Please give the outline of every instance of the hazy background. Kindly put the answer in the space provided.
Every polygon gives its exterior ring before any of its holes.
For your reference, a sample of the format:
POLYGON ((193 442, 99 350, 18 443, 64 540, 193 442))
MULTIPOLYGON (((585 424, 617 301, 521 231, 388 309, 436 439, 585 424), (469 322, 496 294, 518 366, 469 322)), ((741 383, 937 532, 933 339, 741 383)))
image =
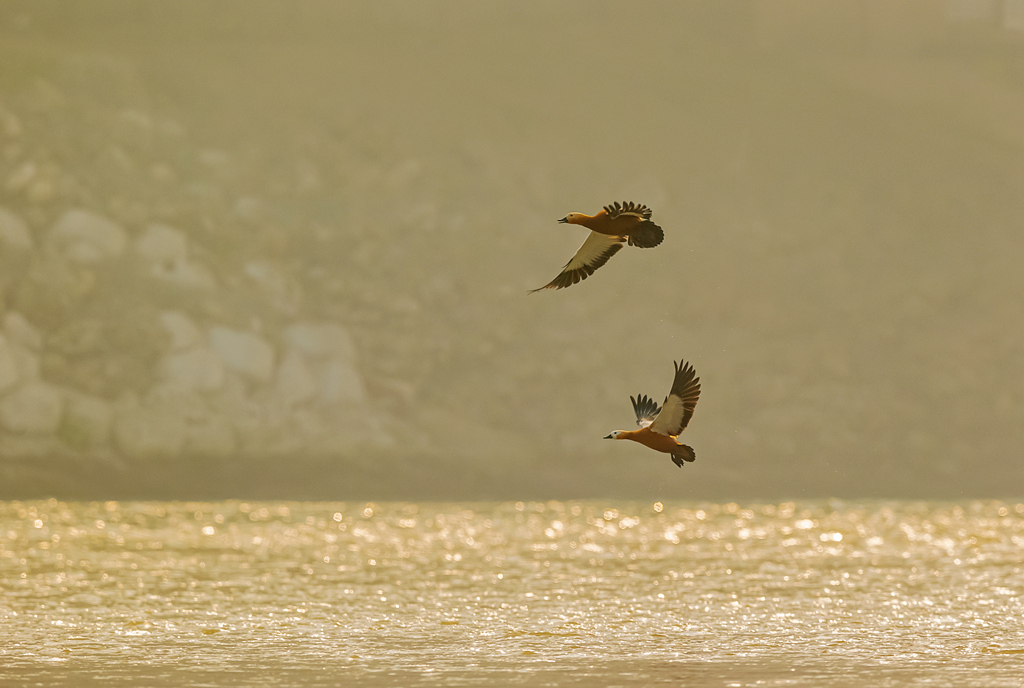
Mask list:
POLYGON ((0 497, 289 497, 327 499, 458 499, 611 496, 648 498, 931 497, 1019 496, 1024 490, 1024 4, 1020 0, 680 2, 6 2, 0 11, 0 497), (553 278, 586 234, 555 222, 568 211, 593 212, 614 200, 648 203, 667 238, 655 251, 626 250, 584 283, 559 292, 525 293, 553 278), (691 360, 702 380, 702 397, 685 439, 699 458, 683 470, 639 445, 601 441, 610 430, 632 427, 631 394, 665 395, 677 359, 691 360))

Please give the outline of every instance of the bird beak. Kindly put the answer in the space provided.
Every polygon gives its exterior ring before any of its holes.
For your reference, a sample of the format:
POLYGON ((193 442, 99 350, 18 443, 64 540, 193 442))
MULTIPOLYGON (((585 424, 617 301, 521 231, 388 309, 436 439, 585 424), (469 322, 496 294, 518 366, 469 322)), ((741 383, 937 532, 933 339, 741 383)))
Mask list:
POLYGON ((564 217, 560 219, 557 221, 560 223, 566 223, 568 222, 567 217, 564 217))
POLYGON ((614 439, 612 435, 610 434, 606 436, 602 439, 614 439))

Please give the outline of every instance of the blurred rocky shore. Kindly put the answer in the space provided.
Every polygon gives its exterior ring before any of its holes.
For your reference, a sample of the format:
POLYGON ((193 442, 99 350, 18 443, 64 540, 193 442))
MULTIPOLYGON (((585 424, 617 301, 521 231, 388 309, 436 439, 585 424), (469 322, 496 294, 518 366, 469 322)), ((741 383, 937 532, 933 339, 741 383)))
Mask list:
MULTIPOLYGON (((349 322, 306 306, 306 292, 324 289, 325 272, 295 269, 295 255, 267 221, 260 197, 240 195, 231 187, 241 163, 226 152, 193 146, 181 125, 140 111, 87 102, 40 78, 19 93, 0 95, 0 493, 10 486, 70 491, 137 482, 144 473, 172 485, 194 483, 205 472, 245 471, 228 463, 286 457, 350 458, 395 447, 395 428, 383 407, 373 404, 349 322)), ((306 166, 299 183, 317 186, 316 172, 306 166)), ((383 382, 392 401, 408 390, 383 382)))

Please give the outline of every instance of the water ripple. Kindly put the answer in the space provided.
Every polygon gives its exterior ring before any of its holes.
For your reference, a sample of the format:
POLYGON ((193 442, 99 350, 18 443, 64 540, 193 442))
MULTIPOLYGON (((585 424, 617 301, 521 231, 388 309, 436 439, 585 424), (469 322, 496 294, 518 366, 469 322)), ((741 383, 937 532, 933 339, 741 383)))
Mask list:
POLYGON ((341 676, 369 685, 456 684, 481 680, 538 685, 594 684, 797 685, 833 684, 1021 686, 1019 664, 1024 648, 1024 504, 992 501, 959 504, 831 502, 744 505, 576 502, 451 504, 371 503, 45 503, 0 502, 0 679, 74 684, 85 675, 107 683, 213 685, 258 679, 264 685, 334 685, 341 676))

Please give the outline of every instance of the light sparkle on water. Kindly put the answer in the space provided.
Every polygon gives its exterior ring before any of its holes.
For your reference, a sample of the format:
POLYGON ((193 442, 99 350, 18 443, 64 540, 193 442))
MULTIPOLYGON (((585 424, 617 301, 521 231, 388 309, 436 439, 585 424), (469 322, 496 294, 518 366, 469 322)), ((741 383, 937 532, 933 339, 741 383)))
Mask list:
POLYGON ((685 680, 692 685, 812 685, 824 679, 897 684, 911 676, 927 685, 1018 685, 1016 655, 1024 651, 1024 505, 1016 503, 829 502, 752 505, 594 502, 535 502, 467 504, 349 503, 47 503, 0 503, 0 678, 24 681, 103 674, 113 683, 186 683, 198 676, 246 676, 257 667, 298 670, 303 678, 261 678, 266 685, 333 685, 341 677, 367 684, 405 685, 432 681, 489 680, 537 685, 605 683, 645 685, 685 680))

